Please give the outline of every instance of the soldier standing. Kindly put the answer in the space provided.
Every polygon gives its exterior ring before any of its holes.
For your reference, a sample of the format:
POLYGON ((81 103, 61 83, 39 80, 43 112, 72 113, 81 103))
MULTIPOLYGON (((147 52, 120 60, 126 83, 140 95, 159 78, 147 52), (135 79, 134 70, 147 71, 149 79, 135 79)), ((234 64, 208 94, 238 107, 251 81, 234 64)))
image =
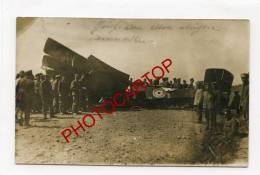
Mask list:
POLYGON ((226 109, 228 105, 228 102, 226 96, 228 96, 229 95, 225 95, 229 92, 221 91, 218 86, 216 82, 213 82, 211 85, 213 96, 214 94, 214 112, 212 118, 211 117, 212 121, 213 129, 215 129, 215 131, 222 131, 223 129, 223 124, 224 118, 223 113, 224 109, 226 109), (217 118, 219 122, 217 126, 217 118))
POLYGON ((173 88, 177 89, 178 87, 178 85, 177 78, 174 78, 173 81, 173 88))
POLYGON ((177 89, 182 89, 183 87, 181 83, 181 78, 178 78, 177 81, 177 89))
POLYGON ((194 79, 192 78, 190 79, 190 83, 188 87, 188 88, 193 89, 194 89, 194 79))
POLYGON ((183 80, 182 88, 186 89, 187 87, 188 89, 188 85, 186 81, 187 80, 183 80))
POLYGON ((239 113, 239 109, 240 111, 239 107, 240 103, 240 98, 239 91, 234 91, 234 93, 230 98, 229 102, 228 107, 230 110, 234 110, 237 116, 239 113))
POLYGON ((53 93, 51 84, 49 80, 49 76, 47 75, 45 75, 42 82, 41 83, 40 87, 40 91, 42 103, 42 108, 44 116, 44 119, 48 118, 47 117, 47 112, 49 109, 51 119, 53 116, 54 118, 53 109, 52 103, 53 97, 53 93))
POLYGON ((215 128, 216 123, 215 122, 215 108, 214 110, 215 102, 214 95, 212 91, 211 86, 209 84, 205 84, 204 86, 203 99, 203 110, 205 117, 207 121, 207 125, 206 129, 209 130, 213 131, 215 128))
POLYGON ((198 118, 198 122, 200 123, 202 122, 202 118, 203 104, 203 86, 201 82, 197 82, 197 88, 195 94, 194 102, 194 106, 196 110, 198 118))
POLYGON ((41 107, 40 92, 40 87, 41 79, 40 74, 36 74, 35 77, 36 79, 34 81, 34 108, 35 112, 39 112, 41 111, 41 107))
POLYGON ((239 134, 239 129, 240 123, 239 116, 240 118, 239 113, 240 109, 239 108, 240 102, 240 98, 239 91, 234 91, 234 94, 230 95, 230 99, 228 104, 228 108, 230 111, 229 110, 230 119, 232 116, 232 121, 231 119, 232 124, 231 131, 231 135, 235 135, 239 134))
POLYGON ((59 111, 59 94, 58 89, 60 82, 60 75, 56 75, 55 78, 55 79, 52 84, 53 98, 53 103, 54 113, 58 113, 59 111))
POLYGON ((249 117, 249 74, 247 73, 243 73, 242 75, 241 73, 242 86, 241 91, 241 95, 240 108, 242 113, 245 120, 248 121, 249 117))
POLYGON ((79 97, 80 99, 79 98, 80 102, 80 107, 82 111, 86 111, 86 106, 87 106, 86 102, 87 94, 86 79, 85 74, 82 74, 82 75, 79 81, 80 87, 80 93, 79 97))
POLYGON ((34 83, 32 79, 31 78, 30 72, 25 72, 27 73, 22 72, 20 76, 21 76, 21 78, 18 83, 17 86, 17 90, 19 98, 20 104, 19 104, 21 112, 20 115, 20 122, 21 126, 22 124, 26 127, 30 126, 29 125, 30 117, 30 113, 32 109, 33 99, 34 94, 33 93, 34 87, 34 83), (22 116, 24 112, 24 119, 22 116))
POLYGON ((75 74, 75 78, 71 83, 70 88, 72 96, 72 111, 75 115, 76 114, 78 113, 79 97, 80 86, 79 79, 79 75, 77 74, 75 74))
POLYGON ((16 97, 15 106, 16 104, 15 113, 15 120, 17 124, 19 121, 18 116, 19 111, 20 113, 20 98, 21 98, 19 93, 18 92, 19 88, 18 90, 18 83, 22 77, 20 76, 24 76, 24 71, 22 71, 16 75, 16 97))
POLYGON ((163 77, 162 82, 159 84, 162 85, 164 87, 169 87, 170 85, 168 79, 168 77, 163 77))
POLYGON ((58 87, 59 99, 59 109, 61 114, 66 114, 67 111, 66 110, 68 106, 68 101, 69 97, 68 99, 69 89, 69 85, 66 80, 64 75, 63 77, 62 75, 61 80, 58 87))
POLYGON ((169 87, 172 88, 173 88, 173 82, 171 81, 169 81, 169 87))

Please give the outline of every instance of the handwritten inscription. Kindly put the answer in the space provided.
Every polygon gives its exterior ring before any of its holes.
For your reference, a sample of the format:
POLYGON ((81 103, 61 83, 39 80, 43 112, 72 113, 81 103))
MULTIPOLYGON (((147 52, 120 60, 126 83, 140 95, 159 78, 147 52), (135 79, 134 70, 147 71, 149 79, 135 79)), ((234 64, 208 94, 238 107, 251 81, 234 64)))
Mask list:
POLYGON ((158 24, 152 24, 150 28, 150 30, 173 30, 174 28, 174 27, 170 25, 158 24))
POLYGON ((144 44, 147 43, 154 43, 153 39, 148 40, 144 38, 142 33, 145 32, 153 32, 176 31, 180 31, 185 32, 191 36, 202 32, 206 32, 210 31, 213 32, 217 32, 221 30, 218 26, 214 25, 204 24, 206 23, 197 22, 185 24, 175 24, 175 25, 156 22, 149 24, 143 24, 139 22, 132 23, 129 21, 122 21, 118 20, 112 21, 103 19, 98 21, 95 25, 91 26, 89 29, 91 35, 92 36, 87 39, 97 41, 124 42, 131 42, 144 44), (124 32, 130 32, 134 32, 134 34, 130 33, 128 36, 128 33, 126 34, 127 36, 119 36, 117 35, 122 32, 125 34, 124 32))
POLYGON ((137 35, 132 35, 123 37, 113 36, 97 35, 94 36, 87 39, 90 39, 88 40, 101 41, 115 41, 128 42, 143 43, 150 43, 153 41, 151 40, 146 40, 141 37, 137 35))

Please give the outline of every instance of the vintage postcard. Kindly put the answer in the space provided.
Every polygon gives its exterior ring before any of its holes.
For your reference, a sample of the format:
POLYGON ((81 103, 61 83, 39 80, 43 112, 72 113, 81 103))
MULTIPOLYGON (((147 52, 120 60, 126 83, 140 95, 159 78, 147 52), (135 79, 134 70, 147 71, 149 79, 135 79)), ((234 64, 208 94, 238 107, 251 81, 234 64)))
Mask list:
POLYGON ((247 167, 248 161, 249 107, 249 20, 205 19, 201 20, 191 19, 126 19, 22 17, 18 17, 16 23, 16 98, 15 119, 16 123, 15 142, 15 159, 17 164, 57 164, 80 165, 125 165, 158 166, 230 166, 247 167))

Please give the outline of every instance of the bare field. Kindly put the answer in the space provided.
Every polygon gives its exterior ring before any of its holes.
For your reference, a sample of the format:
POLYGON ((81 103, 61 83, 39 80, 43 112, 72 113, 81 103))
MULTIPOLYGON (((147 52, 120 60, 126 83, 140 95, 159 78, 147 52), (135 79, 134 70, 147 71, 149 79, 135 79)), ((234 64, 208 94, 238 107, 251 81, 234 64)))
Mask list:
POLYGON ((195 112, 191 111, 177 110, 144 110, 140 111, 115 112, 111 115, 105 115, 103 120, 97 119, 95 125, 85 131, 79 130, 80 135, 76 138, 71 136, 71 143, 66 143, 65 139, 60 135, 60 131, 72 125, 76 127, 77 120, 82 118, 83 114, 75 117, 68 115, 57 116, 58 118, 44 120, 41 114, 33 114, 31 120, 31 127, 26 129, 16 125, 16 163, 21 164, 55 164, 102 165, 132 165, 136 164, 141 165, 184 165, 195 164, 201 161, 199 159, 204 133, 204 125, 196 123, 196 117, 195 112))

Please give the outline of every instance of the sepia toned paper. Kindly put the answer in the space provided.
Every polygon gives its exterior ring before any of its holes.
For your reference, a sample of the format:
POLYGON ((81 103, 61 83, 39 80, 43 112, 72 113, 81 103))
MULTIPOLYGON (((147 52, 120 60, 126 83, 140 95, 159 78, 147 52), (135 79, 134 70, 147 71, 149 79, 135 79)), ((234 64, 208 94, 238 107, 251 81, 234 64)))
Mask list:
POLYGON ((246 167, 248 163, 249 79, 249 20, 236 20, 206 19, 202 20, 190 19, 117 19, 73 18, 18 17, 16 23, 16 106, 16 112, 15 159, 17 164, 53 164, 86 165, 134 165, 157 166, 238 166, 246 167), (106 99, 113 101, 113 95, 118 92, 123 92, 125 88, 133 89, 132 83, 138 79, 144 80, 143 75, 148 72, 152 82, 140 94, 127 98, 127 104, 116 108, 111 114, 101 111, 103 119, 91 110, 103 105, 106 99), (90 127, 78 127, 84 116, 90 113, 95 117, 95 124, 90 127), (72 84, 76 73, 85 85, 79 84, 77 95, 72 84), (49 93, 42 91, 46 73, 49 77, 51 87, 49 93), (153 74, 159 75, 160 69, 155 70, 156 66, 160 66, 164 70, 164 74, 157 83, 153 74), (59 77, 64 77, 68 87, 66 93, 63 93, 59 77), (65 129, 72 134, 68 136, 69 144, 62 133, 65 129), (197 89, 201 86, 201 100, 196 99, 197 89), (180 84, 175 86, 173 78, 180 79, 180 84), (190 86, 190 79, 194 79, 194 84, 190 86), (77 128, 78 135, 72 127, 77 128), (210 94, 205 92, 210 88, 210 94), (202 114, 202 121, 198 119, 202 114))

